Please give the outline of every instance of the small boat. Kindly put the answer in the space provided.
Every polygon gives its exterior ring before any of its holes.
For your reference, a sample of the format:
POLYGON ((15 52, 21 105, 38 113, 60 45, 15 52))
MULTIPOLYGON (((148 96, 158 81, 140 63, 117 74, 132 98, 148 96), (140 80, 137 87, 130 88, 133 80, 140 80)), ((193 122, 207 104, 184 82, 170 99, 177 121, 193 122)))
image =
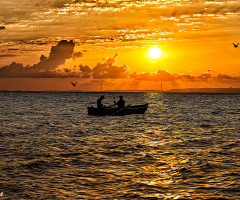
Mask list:
POLYGON ((88 115, 99 115, 97 116, 109 115, 113 116, 118 115, 122 115, 139 114, 144 114, 148 107, 148 103, 141 105, 130 106, 132 105, 125 106, 124 108, 118 109, 120 108, 106 107, 100 108, 96 108, 92 106, 93 107, 88 107, 88 115))

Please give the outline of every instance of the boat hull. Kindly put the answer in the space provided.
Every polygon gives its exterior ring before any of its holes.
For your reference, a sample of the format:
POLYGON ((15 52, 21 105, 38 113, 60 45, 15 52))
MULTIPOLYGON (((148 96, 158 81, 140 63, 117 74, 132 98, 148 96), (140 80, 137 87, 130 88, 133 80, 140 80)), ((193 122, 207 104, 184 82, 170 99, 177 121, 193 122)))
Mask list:
POLYGON ((96 108, 92 106, 93 107, 88 107, 88 115, 98 115, 96 116, 110 115, 114 116, 117 115, 122 115, 139 114, 144 114, 148 107, 148 104, 143 104, 145 105, 126 106, 126 107, 121 109, 117 108, 106 107, 102 108, 96 108))

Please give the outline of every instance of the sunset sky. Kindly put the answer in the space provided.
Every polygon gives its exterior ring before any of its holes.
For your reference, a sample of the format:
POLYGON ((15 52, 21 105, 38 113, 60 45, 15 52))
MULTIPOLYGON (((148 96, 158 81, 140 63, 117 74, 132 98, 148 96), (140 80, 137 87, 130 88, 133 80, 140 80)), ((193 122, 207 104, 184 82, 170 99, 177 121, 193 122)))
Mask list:
POLYGON ((240 45, 237 49, 232 43, 238 44, 240 40, 240 1, 213 0, 158 0, 154 1, 118 0, 106 1, 98 0, 10 0, 0 0, 0 90, 68 90, 99 91, 102 83, 104 90, 160 90, 162 82, 164 90, 183 88, 217 88, 240 87, 240 45), (162 56, 155 59, 151 58, 147 52, 152 47, 159 47, 162 52, 162 56), (71 82, 77 82, 76 87, 72 86, 71 82))

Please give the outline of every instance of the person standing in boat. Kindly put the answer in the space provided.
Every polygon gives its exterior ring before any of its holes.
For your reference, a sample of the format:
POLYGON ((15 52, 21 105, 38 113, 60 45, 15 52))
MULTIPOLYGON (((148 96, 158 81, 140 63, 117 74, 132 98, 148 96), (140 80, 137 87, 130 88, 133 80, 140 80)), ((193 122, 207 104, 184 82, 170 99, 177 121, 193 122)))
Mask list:
POLYGON ((115 104, 119 107, 117 108, 121 108, 125 107, 125 100, 123 100, 123 96, 119 96, 120 100, 115 104))
POLYGON ((102 100, 106 97, 102 96, 97 100, 97 108, 102 108, 103 107, 102 100))

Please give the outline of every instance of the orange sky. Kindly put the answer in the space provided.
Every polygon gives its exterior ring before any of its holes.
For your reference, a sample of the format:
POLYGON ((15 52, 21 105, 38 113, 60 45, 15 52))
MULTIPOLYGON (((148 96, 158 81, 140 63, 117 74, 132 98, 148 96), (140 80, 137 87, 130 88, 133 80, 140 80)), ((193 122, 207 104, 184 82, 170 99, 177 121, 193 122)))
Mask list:
POLYGON ((55 0, 51 1, 39 0, 10 0, 2 0, 0 4, 1 8, 0 17, 0 90, 68 90, 99 91, 101 82, 104 90, 160 90, 162 82, 164 90, 180 88, 219 87, 240 87, 240 72, 239 67, 240 55, 240 47, 236 48, 231 44, 240 42, 240 1, 178 1, 125 1, 55 0), (159 46, 163 52, 163 56, 155 61, 147 56, 148 49, 153 46, 159 46), (77 86, 73 87, 70 82, 78 82, 77 86))

